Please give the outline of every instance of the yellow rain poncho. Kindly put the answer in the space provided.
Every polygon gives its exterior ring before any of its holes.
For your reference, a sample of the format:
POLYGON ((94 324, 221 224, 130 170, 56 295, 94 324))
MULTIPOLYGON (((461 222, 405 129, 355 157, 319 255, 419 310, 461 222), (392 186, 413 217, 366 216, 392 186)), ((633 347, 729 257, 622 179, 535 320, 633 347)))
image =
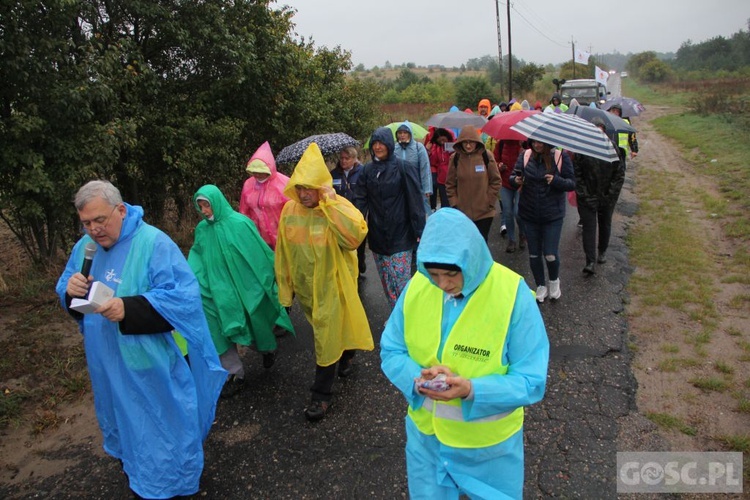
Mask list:
POLYGON ((338 361, 344 350, 372 350, 374 346, 369 324, 358 294, 357 284, 358 268, 356 250, 367 234, 367 226, 363 216, 349 201, 340 196, 330 199, 320 191, 321 186, 332 188, 332 179, 317 144, 313 143, 307 149, 297 165, 284 192, 289 199, 281 213, 276 250, 275 269, 281 306, 291 306, 294 295, 299 300, 307 319, 313 326, 317 366, 328 366, 338 361), (306 208, 300 201, 295 188, 299 185, 319 190, 320 202, 316 208, 306 208))

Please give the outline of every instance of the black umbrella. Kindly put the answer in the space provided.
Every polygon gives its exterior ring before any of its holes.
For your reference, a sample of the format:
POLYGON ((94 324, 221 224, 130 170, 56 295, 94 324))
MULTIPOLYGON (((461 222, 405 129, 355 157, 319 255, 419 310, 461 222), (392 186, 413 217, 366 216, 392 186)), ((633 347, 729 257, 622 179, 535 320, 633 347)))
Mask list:
POLYGON ((607 134, 611 136, 618 133, 636 132, 636 129, 621 118, 609 112, 588 106, 572 106, 564 113, 576 115, 590 122, 594 122, 594 119, 599 119, 604 123, 607 134))
POLYGON ((316 143, 324 156, 337 153, 346 147, 359 145, 359 141, 344 133, 331 133, 310 136, 286 147, 282 149, 275 159, 277 163, 294 163, 298 162, 307 148, 312 143, 316 143))
POLYGON ((640 115, 641 112, 645 111, 645 107, 640 102, 635 99, 626 97, 615 97, 610 99, 609 99, 602 104, 602 109, 609 110, 614 105, 619 105, 622 110, 622 118, 628 118, 640 115))

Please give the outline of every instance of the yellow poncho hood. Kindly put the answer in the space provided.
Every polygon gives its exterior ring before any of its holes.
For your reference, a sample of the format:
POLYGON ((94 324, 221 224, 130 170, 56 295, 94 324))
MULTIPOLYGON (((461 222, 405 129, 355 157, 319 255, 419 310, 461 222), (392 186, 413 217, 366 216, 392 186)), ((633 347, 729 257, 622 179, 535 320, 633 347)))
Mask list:
POLYGON ((297 164, 291 177, 284 191, 284 195, 293 200, 299 203, 300 201, 296 191, 295 186, 303 186, 310 188, 319 189, 324 186, 332 187, 332 177, 326 165, 325 161, 319 148, 316 143, 311 143, 297 164))

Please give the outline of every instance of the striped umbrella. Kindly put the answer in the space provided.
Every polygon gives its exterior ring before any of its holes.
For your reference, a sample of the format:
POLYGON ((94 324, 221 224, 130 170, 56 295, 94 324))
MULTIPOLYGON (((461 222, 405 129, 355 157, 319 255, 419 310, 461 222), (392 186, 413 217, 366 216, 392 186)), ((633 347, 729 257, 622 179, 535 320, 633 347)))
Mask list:
POLYGON ((575 115, 552 113, 540 113, 528 117, 512 126, 511 130, 519 132, 529 138, 566 149, 573 152, 601 159, 608 162, 618 161, 619 157, 613 143, 600 129, 591 123, 575 115))

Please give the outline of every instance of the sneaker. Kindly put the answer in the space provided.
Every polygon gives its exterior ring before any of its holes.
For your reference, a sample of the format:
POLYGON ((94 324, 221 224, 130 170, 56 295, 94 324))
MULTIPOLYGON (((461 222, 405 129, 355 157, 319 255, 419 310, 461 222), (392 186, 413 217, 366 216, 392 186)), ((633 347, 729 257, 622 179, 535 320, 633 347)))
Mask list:
POLYGON ((579 228, 583 228, 583 224, 581 220, 579 219, 577 223, 577 227, 579 228))
POLYGON ((507 230, 506 225, 501 225, 500 231, 501 235, 501 236, 505 237, 507 233, 507 230))
POLYGON ((516 250, 516 244, 514 241, 510 241, 507 246, 506 248, 506 252, 509 253, 514 253, 516 250))
POLYGON ((536 299, 538 303, 543 303, 545 298, 547 297, 547 287, 543 285, 542 286, 538 286, 536 292, 536 299))
POLYGON ((591 275, 595 274, 595 265, 593 261, 588 261, 584 267, 582 272, 586 274, 591 275))
POLYGON ((263 366, 265 369, 269 369, 275 364, 276 354, 275 352, 267 352, 262 354, 263 362, 263 366))
POLYGON ((553 300, 559 299, 561 295, 560 284, 560 280, 559 278, 556 280, 549 280, 549 298, 553 300))
POLYGON ((527 238, 524 236, 520 236, 519 240, 518 247, 519 250, 523 250, 526 248, 527 244, 527 238))
POLYGON ((607 262, 606 252, 600 252, 597 261, 598 263, 603 264, 607 262))
POLYGON ((245 383, 245 379, 238 377, 235 375, 231 375, 227 380, 224 385, 221 391, 220 398, 227 399, 231 398, 238 393, 244 388, 245 383))
POLYGON ((308 408, 305 409, 304 413, 306 418, 310 421, 317 421, 322 420, 325 416, 330 404, 329 402, 313 400, 308 408))

